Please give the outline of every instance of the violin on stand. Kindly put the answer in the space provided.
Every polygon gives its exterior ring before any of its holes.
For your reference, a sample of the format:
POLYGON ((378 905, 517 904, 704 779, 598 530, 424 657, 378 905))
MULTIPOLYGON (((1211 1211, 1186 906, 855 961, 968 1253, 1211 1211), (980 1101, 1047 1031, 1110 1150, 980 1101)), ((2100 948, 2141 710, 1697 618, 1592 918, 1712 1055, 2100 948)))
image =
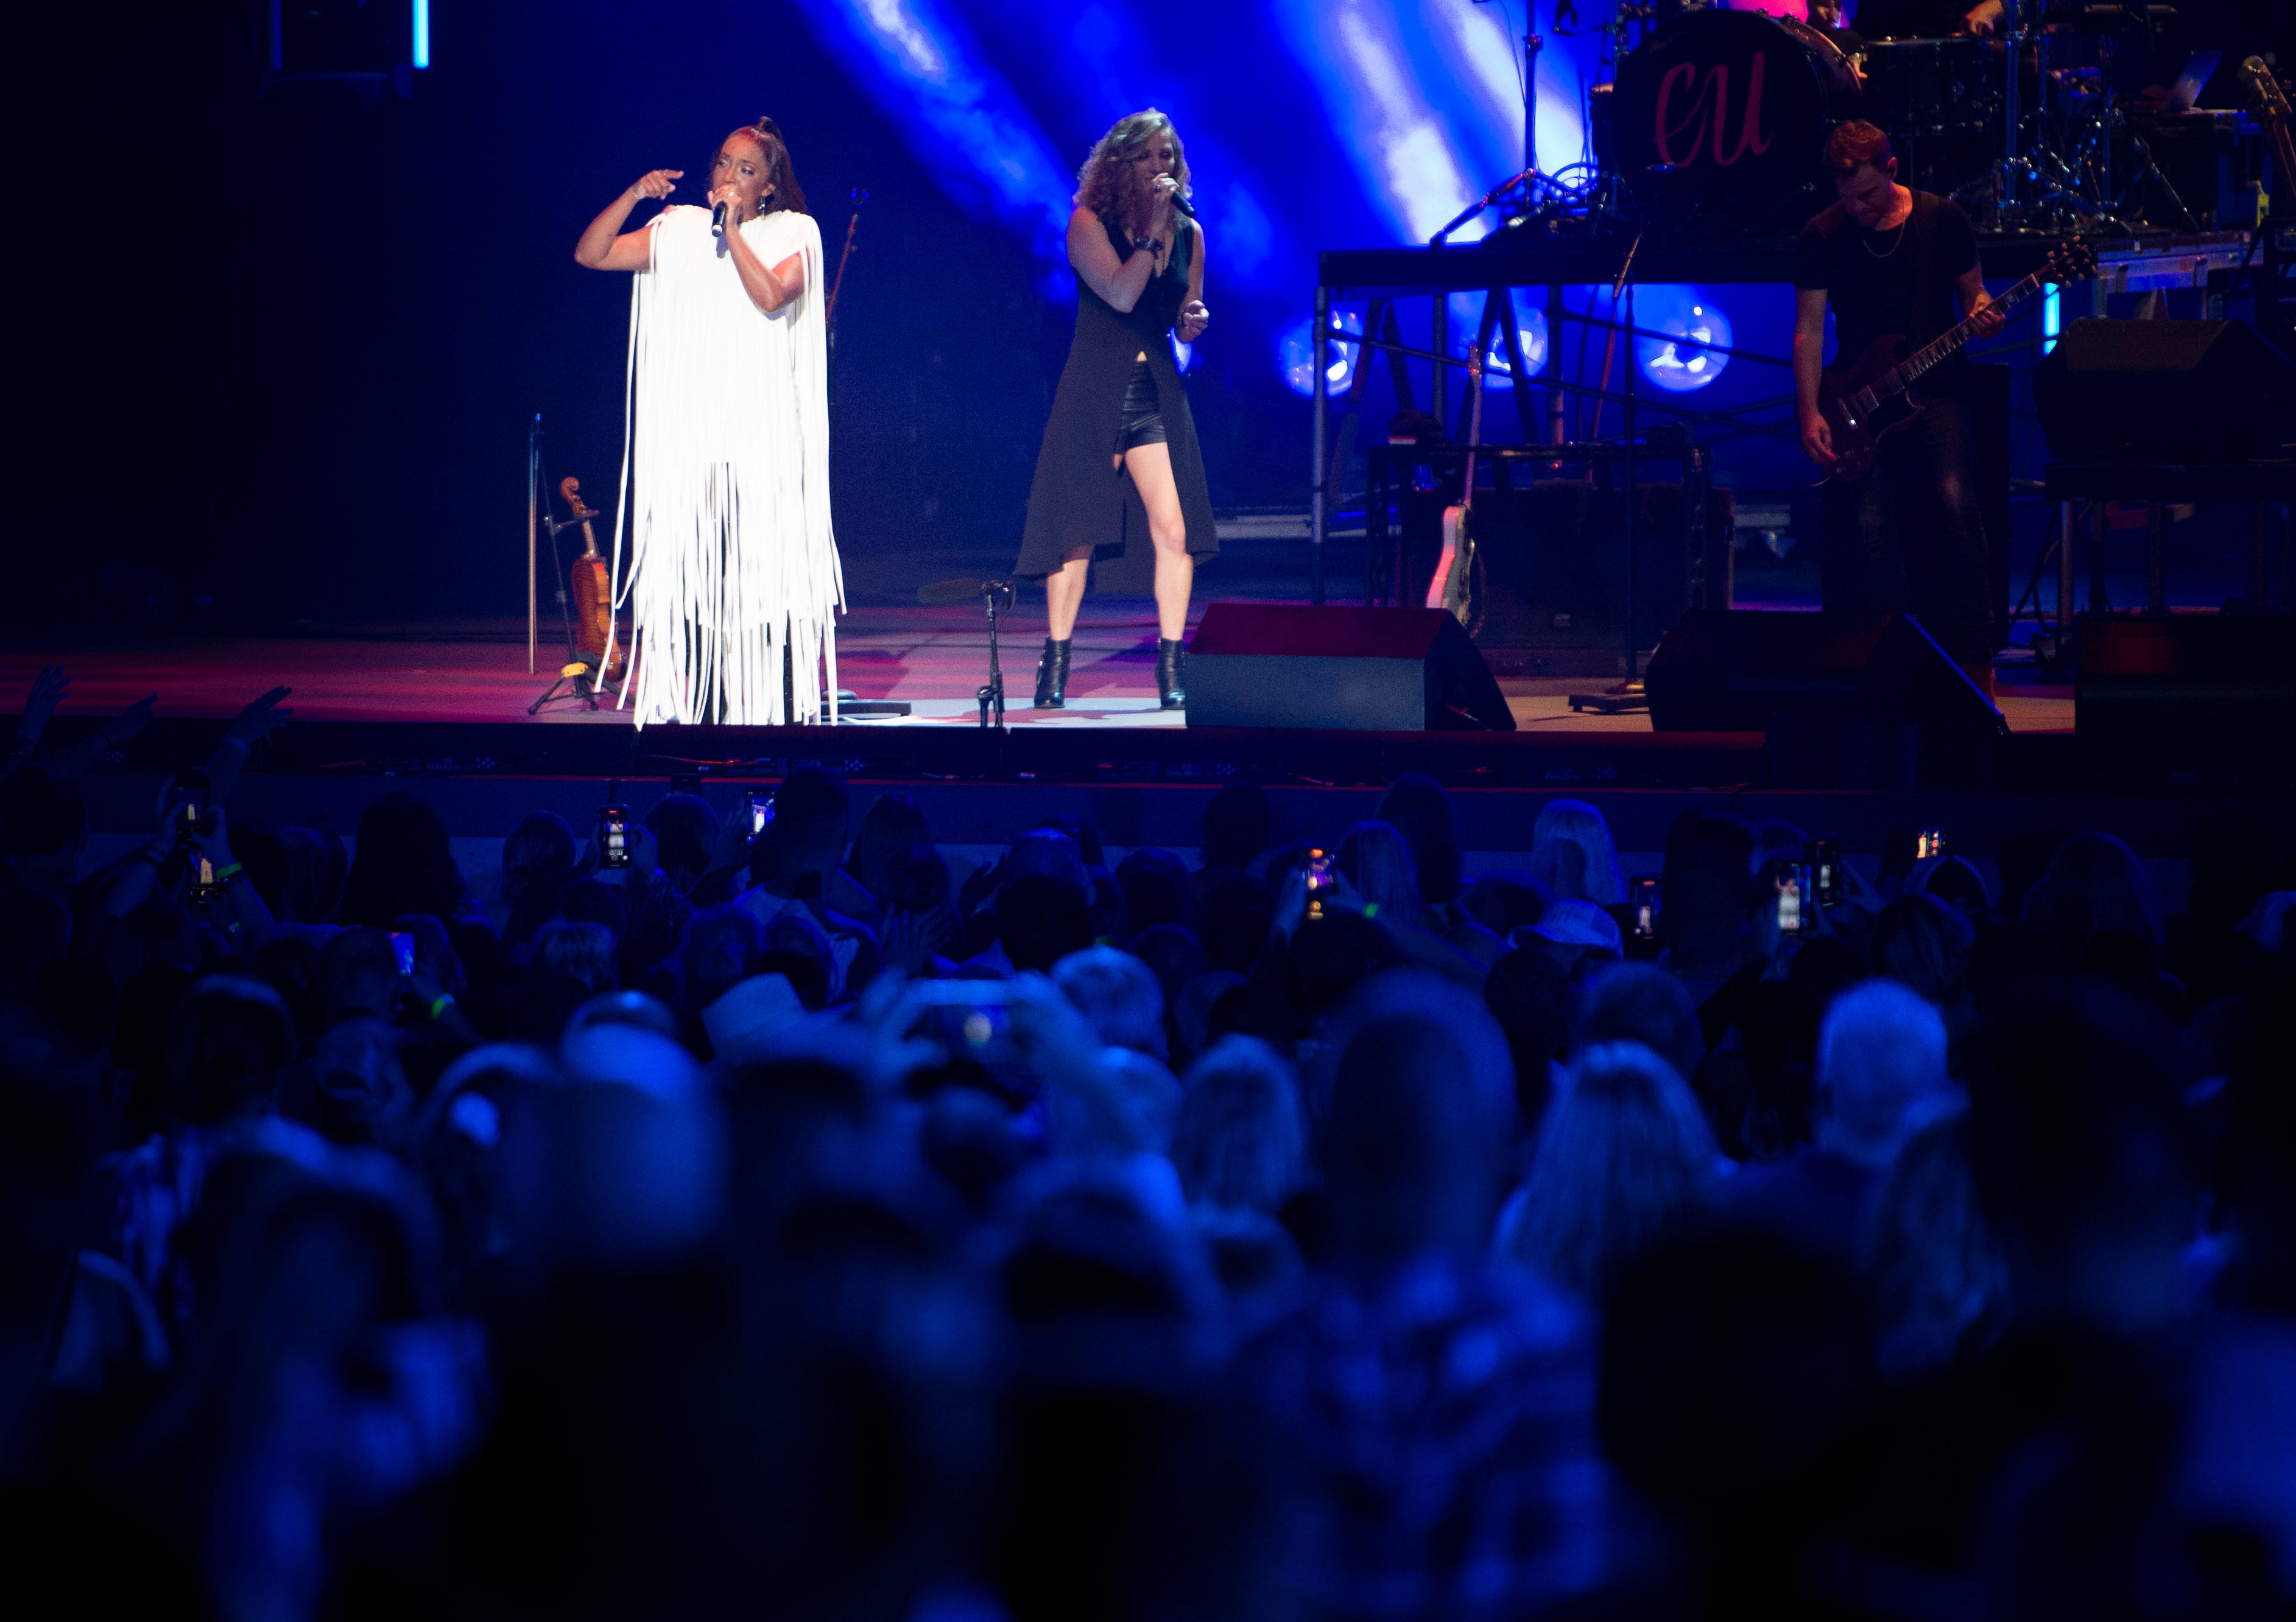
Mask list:
POLYGON ((580 527, 585 546, 570 566, 567 587, 558 594, 567 639, 567 660, 551 686, 529 707, 529 715, 536 714, 564 688, 588 709, 596 709, 599 689, 621 678, 626 660, 625 645, 615 638, 612 585, 607 561, 597 548, 591 520, 599 513, 585 506, 578 495, 578 479, 570 475, 560 482, 559 492, 571 516, 545 519, 555 561, 558 535, 564 529, 580 527), (610 640, 616 642, 611 661, 606 658, 610 640))

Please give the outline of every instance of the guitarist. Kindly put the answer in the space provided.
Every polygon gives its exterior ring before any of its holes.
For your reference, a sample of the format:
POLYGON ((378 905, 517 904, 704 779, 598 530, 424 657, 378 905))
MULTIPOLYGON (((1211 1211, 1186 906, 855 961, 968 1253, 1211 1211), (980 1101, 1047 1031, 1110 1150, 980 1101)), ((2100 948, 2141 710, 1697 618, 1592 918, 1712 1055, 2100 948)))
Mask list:
MULTIPOLYGON (((1839 200, 1804 226, 1796 250, 1797 319, 1792 355, 1802 446, 1822 469, 1835 462, 1831 430, 1819 407, 1821 362, 1828 307, 1835 317, 1837 364, 1847 366, 1883 336, 1899 332, 1915 348, 1945 333, 1964 315, 1976 317, 1976 336, 1988 336, 2002 324, 1983 286, 1973 229, 1964 212, 1950 200, 1898 184, 1888 136, 1870 122, 1849 120, 1835 128, 1824 148, 1839 200)), ((1957 355, 1922 378, 1917 394, 1927 404, 1915 422, 1882 439, 1877 463, 1862 480, 1827 483, 1822 592, 1826 612, 1862 617, 1910 610, 1979 686, 1990 696, 1992 639, 1987 540, 1976 502, 1964 406, 1966 361, 1957 355)))

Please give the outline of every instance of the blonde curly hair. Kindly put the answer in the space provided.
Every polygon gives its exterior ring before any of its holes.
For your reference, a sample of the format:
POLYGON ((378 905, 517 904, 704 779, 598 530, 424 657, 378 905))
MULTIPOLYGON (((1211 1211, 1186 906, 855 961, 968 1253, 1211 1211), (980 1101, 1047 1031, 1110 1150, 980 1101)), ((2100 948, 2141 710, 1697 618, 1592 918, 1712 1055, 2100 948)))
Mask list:
POLYGON ((1175 148, 1175 176, 1181 197, 1193 195, 1184 146, 1169 118, 1152 107, 1119 119, 1098 142, 1080 169, 1073 203, 1124 229, 1136 241, 1146 233, 1152 198, 1144 167, 1136 161, 1157 135, 1168 134, 1175 148))

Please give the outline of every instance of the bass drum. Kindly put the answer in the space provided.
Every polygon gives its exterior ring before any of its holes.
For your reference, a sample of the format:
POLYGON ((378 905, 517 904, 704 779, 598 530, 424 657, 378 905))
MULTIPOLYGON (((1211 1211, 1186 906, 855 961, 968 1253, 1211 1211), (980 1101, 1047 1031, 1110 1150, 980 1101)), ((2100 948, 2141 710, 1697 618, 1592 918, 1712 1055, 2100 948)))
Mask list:
POLYGON ((1708 10, 1684 14, 1660 27, 1620 63, 1610 101, 1607 139, 1611 161, 1651 225, 1668 235, 1724 239, 1766 235, 1797 228, 1824 203, 1822 146, 1835 123, 1860 114, 1859 83, 1849 60, 1828 37, 1804 22, 1756 12, 1708 10))

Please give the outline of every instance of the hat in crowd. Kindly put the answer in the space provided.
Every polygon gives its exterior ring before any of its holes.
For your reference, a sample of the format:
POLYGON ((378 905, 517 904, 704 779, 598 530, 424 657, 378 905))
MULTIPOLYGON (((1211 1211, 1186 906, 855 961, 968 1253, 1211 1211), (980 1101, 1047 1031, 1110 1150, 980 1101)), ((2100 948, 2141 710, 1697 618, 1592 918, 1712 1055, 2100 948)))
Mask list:
POLYGON ((1605 911, 1590 901, 1563 897, 1550 903, 1536 924, 1526 926, 1527 931, 1555 946, 1591 948, 1623 956, 1622 937, 1616 921, 1605 911))

